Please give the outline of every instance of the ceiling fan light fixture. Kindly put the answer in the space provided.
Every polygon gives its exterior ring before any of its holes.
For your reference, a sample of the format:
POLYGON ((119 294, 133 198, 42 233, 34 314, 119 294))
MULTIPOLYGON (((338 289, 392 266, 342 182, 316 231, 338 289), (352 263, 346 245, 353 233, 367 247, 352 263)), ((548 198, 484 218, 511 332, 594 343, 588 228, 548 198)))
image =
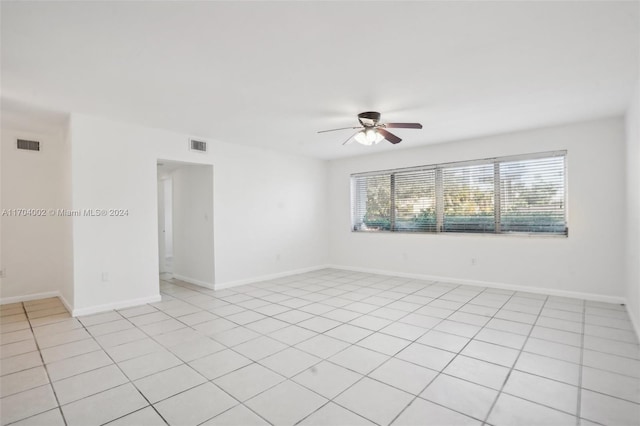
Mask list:
POLYGON ((355 135, 355 140, 359 143, 363 145, 369 146, 374 145, 382 141, 385 138, 374 129, 370 128, 362 130, 355 135))
POLYGON ((387 140, 390 143, 395 145, 402 141, 402 139, 385 129, 390 128, 421 129, 423 126, 419 123, 380 123, 380 112, 370 111, 358 114, 358 119, 360 126, 348 127, 318 131, 318 133, 323 133, 343 130, 360 129, 341 144, 345 145, 354 139, 359 143, 366 146, 371 146, 377 144, 383 140, 387 140))

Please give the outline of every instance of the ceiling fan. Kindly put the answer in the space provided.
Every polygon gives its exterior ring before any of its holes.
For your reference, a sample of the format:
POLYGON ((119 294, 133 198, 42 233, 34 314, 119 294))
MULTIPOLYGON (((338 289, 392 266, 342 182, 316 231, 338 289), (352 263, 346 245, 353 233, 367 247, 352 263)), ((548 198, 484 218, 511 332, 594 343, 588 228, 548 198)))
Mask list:
POLYGON ((359 143, 365 145, 373 145, 378 143, 385 139, 393 144, 400 143, 402 139, 386 130, 386 128, 398 128, 421 129, 423 126, 419 123, 379 123, 381 113, 370 111, 358 114, 358 120, 361 126, 340 128, 320 131, 317 133, 323 133, 341 130, 352 129, 360 129, 348 138, 343 144, 344 145, 354 139, 359 143))

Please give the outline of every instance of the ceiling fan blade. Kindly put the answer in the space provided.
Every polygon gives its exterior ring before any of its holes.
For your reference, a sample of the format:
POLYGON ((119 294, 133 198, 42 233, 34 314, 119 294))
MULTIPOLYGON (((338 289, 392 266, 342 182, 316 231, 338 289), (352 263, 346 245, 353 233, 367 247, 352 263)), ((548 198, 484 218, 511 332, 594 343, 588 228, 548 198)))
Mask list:
POLYGON ((387 140, 392 144, 396 144, 402 141, 402 139, 391 133, 382 128, 378 128, 377 131, 387 140))
POLYGON ((342 145, 345 145, 353 139, 355 135, 357 135, 360 131, 360 130, 351 135, 348 139, 344 141, 342 145))
POLYGON ((388 123, 384 125, 384 127, 391 128, 406 128, 417 129, 421 129, 424 127, 419 123, 388 123))
POLYGON ((317 133, 323 133, 335 131, 341 130, 352 129, 360 129, 359 125, 358 127, 347 127, 334 129, 318 131, 317 133))

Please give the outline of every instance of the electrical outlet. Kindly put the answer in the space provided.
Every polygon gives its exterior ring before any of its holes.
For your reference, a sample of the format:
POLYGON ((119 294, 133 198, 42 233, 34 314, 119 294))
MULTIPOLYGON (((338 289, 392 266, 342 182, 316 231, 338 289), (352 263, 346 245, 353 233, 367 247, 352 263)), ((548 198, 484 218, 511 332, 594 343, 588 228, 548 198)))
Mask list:
POLYGON ((471 266, 476 266, 477 264, 477 258, 471 258, 471 266))
POLYGON ((108 282, 109 280, 109 276, 108 272, 102 272, 101 275, 101 280, 104 282, 108 282))
POLYGON ((4 278, 5 276, 5 269, 0 269, 0 278, 4 278))

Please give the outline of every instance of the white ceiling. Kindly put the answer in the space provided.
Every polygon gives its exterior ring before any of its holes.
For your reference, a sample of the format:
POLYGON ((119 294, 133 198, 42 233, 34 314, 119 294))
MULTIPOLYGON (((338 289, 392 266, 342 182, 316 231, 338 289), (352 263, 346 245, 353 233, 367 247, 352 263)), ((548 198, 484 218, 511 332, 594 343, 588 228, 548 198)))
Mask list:
POLYGON ((639 73, 639 2, 505 2, 353 2, 1 2, 1 87, 3 99, 64 112, 83 112, 240 144, 255 145, 322 158, 334 158, 409 147, 623 113, 639 73), (385 142, 373 147, 341 144, 350 131, 316 135, 317 130, 355 125, 357 112, 379 110, 384 121, 419 121, 425 129, 395 131, 404 141, 395 147, 385 142))

